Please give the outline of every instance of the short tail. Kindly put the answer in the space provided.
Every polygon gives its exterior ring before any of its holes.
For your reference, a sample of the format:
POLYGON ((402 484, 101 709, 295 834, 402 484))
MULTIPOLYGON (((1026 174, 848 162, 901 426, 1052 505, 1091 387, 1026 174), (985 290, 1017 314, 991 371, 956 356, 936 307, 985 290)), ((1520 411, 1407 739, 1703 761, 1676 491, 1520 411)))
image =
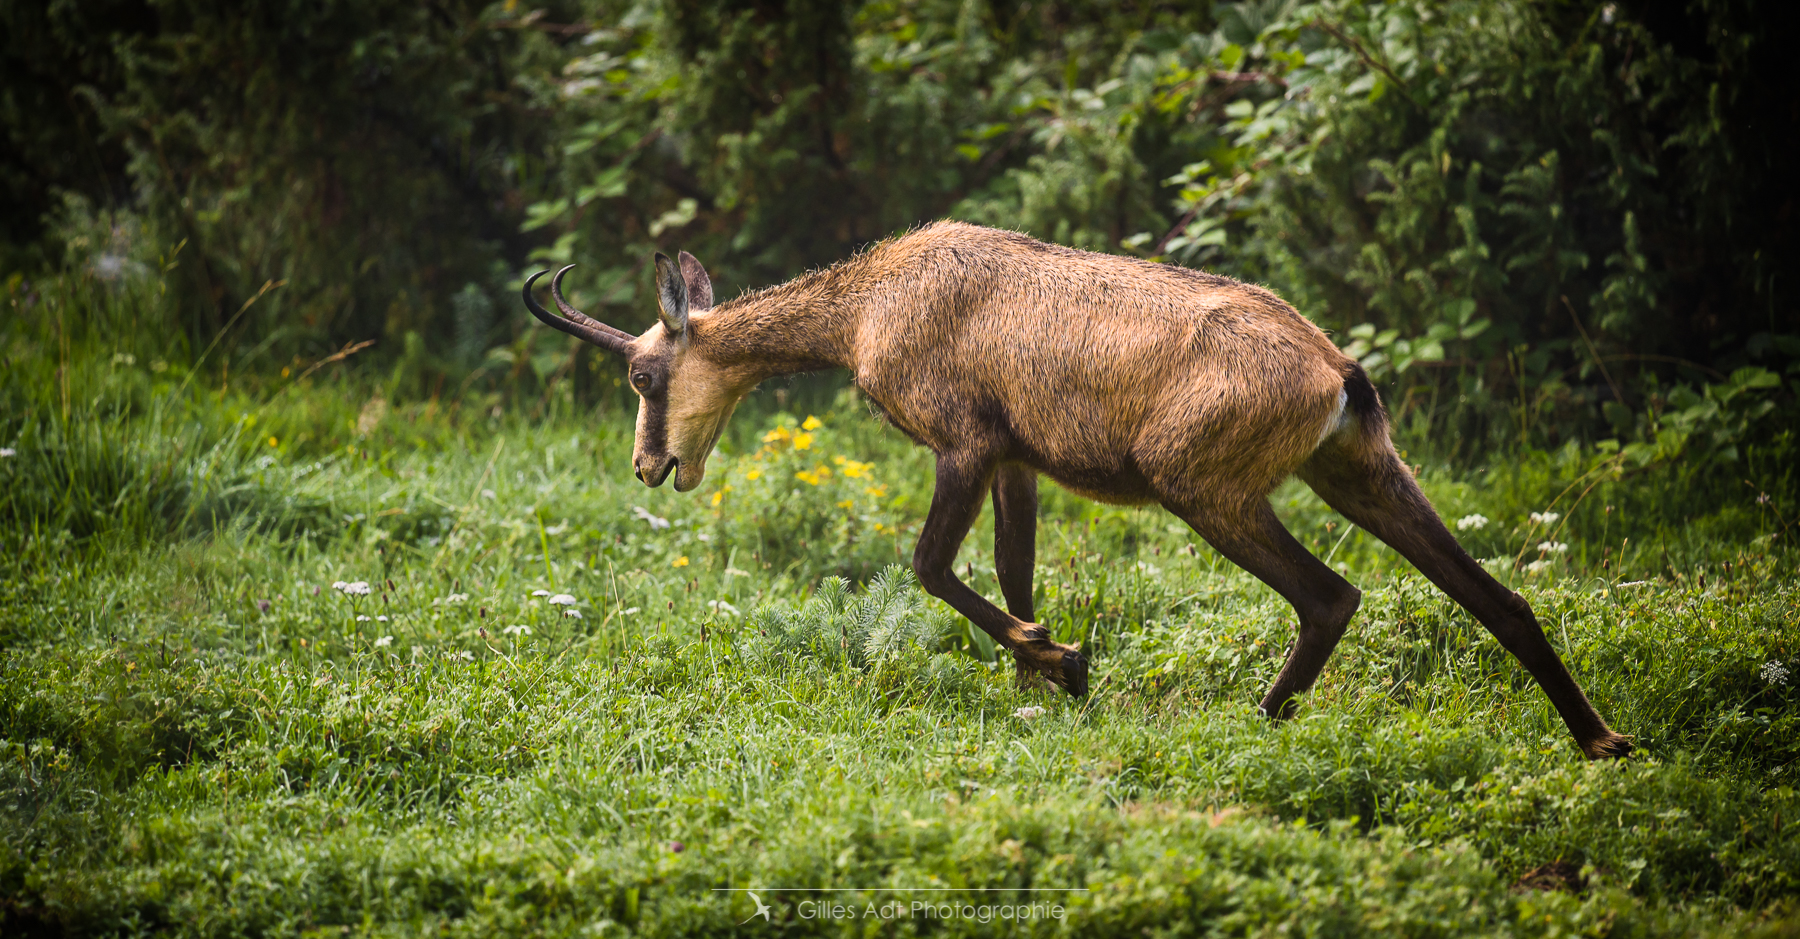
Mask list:
POLYGON ((1353 416, 1364 434, 1375 434, 1385 437, 1388 428, 1387 416, 1378 393, 1363 367, 1353 360, 1347 360, 1343 367, 1345 404, 1346 411, 1353 416))

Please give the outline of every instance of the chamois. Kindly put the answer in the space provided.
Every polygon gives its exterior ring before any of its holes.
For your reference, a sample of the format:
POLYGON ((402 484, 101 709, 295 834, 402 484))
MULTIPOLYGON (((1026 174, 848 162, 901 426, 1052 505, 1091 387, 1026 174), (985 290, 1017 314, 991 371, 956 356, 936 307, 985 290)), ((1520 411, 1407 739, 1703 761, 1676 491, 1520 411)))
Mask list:
POLYGON ((1158 503, 1188 523, 1203 540, 1281 594, 1298 612, 1298 637, 1261 705, 1271 718, 1293 716, 1296 696, 1311 687, 1360 604, 1360 592, 1297 542, 1279 522, 1267 499, 1276 484, 1296 473, 1338 512, 1394 548, 1479 621, 1531 672, 1590 759, 1627 755, 1629 739, 1610 730, 1548 643, 1528 603, 1485 572, 1451 536, 1391 444, 1385 410, 1367 374, 1315 325, 1268 290, 1195 270, 1045 244, 1022 234, 944 221, 884 241, 841 263, 714 306, 709 276, 689 253, 654 258, 660 321, 637 338, 593 320, 569 305, 559 288, 567 266, 550 281, 559 318, 532 299, 536 273, 524 284, 524 302, 540 321, 626 357, 631 385, 640 397, 632 462, 636 477, 655 488, 673 473, 678 492, 696 488, 724 424, 741 398, 767 377, 841 367, 895 427, 936 455, 935 491, 912 561, 920 583, 1014 653, 1022 680, 1038 672, 1076 696, 1086 693, 1088 663, 1078 647, 1056 643, 1035 621, 1032 592, 1039 473, 1088 498, 1119 504, 1158 503), (996 567, 1006 612, 956 578, 952 560, 990 492, 996 514, 996 567))

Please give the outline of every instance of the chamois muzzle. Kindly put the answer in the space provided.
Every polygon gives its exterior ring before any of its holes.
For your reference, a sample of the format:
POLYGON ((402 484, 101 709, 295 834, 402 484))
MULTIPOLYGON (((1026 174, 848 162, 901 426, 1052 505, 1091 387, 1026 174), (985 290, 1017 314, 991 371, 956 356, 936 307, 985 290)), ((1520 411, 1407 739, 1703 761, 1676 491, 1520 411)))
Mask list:
POLYGON ((671 456, 665 459, 659 467, 654 467, 646 474, 645 467, 640 464, 634 464, 634 476, 651 488, 658 488, 679 466, 679 459, 671 456))
POLYGON ((540 271, 527 278, 522 291, 522 297, 527 308, 538 320, 556 329, 621 355, 629 355, 628 348, 636 337, 589 317, 569 304, 562 294, 560 285, 566 273, 576 265, 571 264, 558 271, 552 279, 551 295, 562 316, 553 315, 536 302, 532 292, 535 281, 549 271, 540 271))

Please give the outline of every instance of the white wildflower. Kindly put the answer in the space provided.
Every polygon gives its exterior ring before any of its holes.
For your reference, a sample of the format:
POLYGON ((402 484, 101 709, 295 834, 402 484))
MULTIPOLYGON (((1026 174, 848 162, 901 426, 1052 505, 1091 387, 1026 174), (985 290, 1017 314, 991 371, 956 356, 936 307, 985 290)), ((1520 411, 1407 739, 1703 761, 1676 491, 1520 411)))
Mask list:
POLYGON ((375 621, 380 622, 390 622, 388 615, 378 615, 375 617, 375 621))
POLYGON ((339 580, 332 583, 332 589, 341 591, 348 586, 347 582, 339 580))
POLYGON ((1530 574, 1537 574, 1553 566, 1554 562, 1546 559, 1540 559, 1526 564, 1526 571, 1530 574))
POLYGON ((634 506, 633 510, 636 517, 648 522, 653 530, 665 529, 670 527, 670 522, 665 518, 659 517, 640 506, 634 506))
POLYGON ((387 635, 379 638, 374 641, 374 647, 386 647, 391 646, 394 637, 391 635, 387 635))
POLYGON ((557 594, 550 597, 548 601, 552 605, 572 606, 576 604, 577 600, 574 596, 567 594, 557 594))
POLYGON ((1456 526, 1459 531, 1479 530, 1485 527, 1490 521, 1487 517, 1479 514, 1470 514, 1456 521, 1456 526))
POLYGON ((465 661, 474 661, 474 654, 468 650, 462 650, 457 652, 451 653, 450 657, 453 659, 459 658, 465 661))
POLYGON ((498 498, 494 490, 490 489, 483 489, 480 493, 481 497, 490 500, 494 500, 498 498))
POLYGON ((1035 719, 1041 716, 1046 712, 1044 708, 1039 706, 1026 706, 1016 710, 1014 716, 1027 721, 1035 719))
POLYGON ((366 615, 359 615, 355 617, 355 622, 370 622, 370 617, 366 615))
POLYGON ((12 458, 16 456, 16 449, 9 447, 0 448, 0 458, 12 458))
POLYGON ((1786 685, 1790 674, 1789 670, 1782 662, 1772 660, 1765 663, 1760 670, 1760 678, 1772 684, 1786 685))
POLYGON ((1639 580, 1637 581, 1633 581, 1620 583, 1614 586, 1620 588, 1642 586, 1650 584, 1651 582, 1647 580, 1639 580))
POLYGON ((1532 512, 1529 519, 1534 523, 1546 525, 1552 524, 1562 517, 1560 513, 1550 512, 1532 512))
POLYGON ((466 602, 469 595, 462 593, 452 593, 443 599, 442 603, 453 604, 466 602))
POLYGON ((639 613, 641 610, 637 607, 631 607, 633 608, 628 608, 621 611, 622 615, 631 615, 639 613))
POLYGON ((733 567, 728 566, 724 572, 726 576, 745 577, 750 576, 749 572, 733 567))
POLYGON ((337 582, 333 586, 348 596, 365 596, 371 594, 371 586, 366 582, 359 581, 355 582, 337 582))
POLYGON ((531 597, 547 597, 551 596, 551 592, 548 590, 542 589, 532 590, 531 597))
POLYGON ((569 531, 570 525, 565 521, 545 529, 545 534, 549 536, 559 536, 569 531))
POLYGON ((709 601, 708 607, 715 611, 733 615, 740 615, 740 610, 728 602, 723 600, 709 601))
POLYGON ((583 618, 581 613, 578 610, 571 609, 565 610, 563 614, 565 617, 579 619, 583 618))
POLYGON ((1538 544, 1537 547, 1539 551, 1554 554, 1558 554, 1566 552, 1569 548, 1569 544, 1552 541, 1546 541, 1538 544))
POLYGON ((504 634, 515 635, 531 635, 531 630, 529 626, 522 624, 519 624, 505 627, 502 631, 504 634))

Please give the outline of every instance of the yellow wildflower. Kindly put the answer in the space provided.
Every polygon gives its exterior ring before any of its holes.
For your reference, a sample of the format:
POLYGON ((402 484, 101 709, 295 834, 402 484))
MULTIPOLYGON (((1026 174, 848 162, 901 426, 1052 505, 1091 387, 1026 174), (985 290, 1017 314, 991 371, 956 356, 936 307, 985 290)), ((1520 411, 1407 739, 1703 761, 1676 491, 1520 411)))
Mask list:
POLYGON ((844 464, 843 472, 846 477, 853 478, 861 478, 869 474, 870 470, 873 468, 873 464, 851 460, 844 464))
POLYGON ((874 485, 865 489, 865 493, 870 496, 876 498, 880 498, 885 497, 887 491, 885 485, 874 485))
POLYGON ((833 463, 842 467, 847 462, 847 458, 841 455, 833 457, 833 463))
POLYGON ((793 436, 793 445, 796 450, 808 449, 813 440, 813 434, 803 432, 793 436))
POLYGON ((722 502, 724 495, 724 491, 716 491, 712 496, 710 502, 713 507, 718 507, 722 502))
POLYGON ((786 427, 776 427, 765 434, 762 439, 764 443, 774 443, 791 439, 792 434, 786 427))
POLYGON ((682 567, 689 566, 690 562, 689 558, 685 555, 677 558, 672 562, 672 566, 677 567, 682 567))
POLYGON ((853 508, 854 504, 853 500, 844 500, 837 503, 838 507, 848 510, 853 508))
POLYGON ((754 468, 747 471, 745 475, 747 480, 755 480, 761 477, 763 474, 761 469, 754 468))
POLYGON ((815 430, 823 426, 821 421, 814 416, 809 415, 807 419, 801 425, 802 429, 808 431, 815 430))

